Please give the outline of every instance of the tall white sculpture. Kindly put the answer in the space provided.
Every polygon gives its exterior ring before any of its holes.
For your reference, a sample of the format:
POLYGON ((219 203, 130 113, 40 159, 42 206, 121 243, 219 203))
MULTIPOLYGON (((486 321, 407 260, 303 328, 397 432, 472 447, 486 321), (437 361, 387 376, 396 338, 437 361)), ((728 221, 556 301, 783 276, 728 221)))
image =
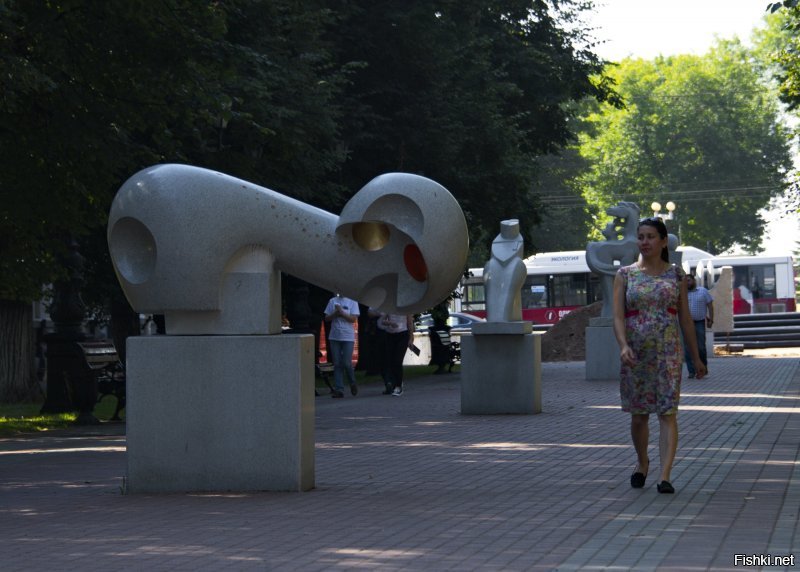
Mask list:
POLYGON ((473 324, 471 334, 461 336, 462 369, 461 392, 461 410, 463 414, 529 414, 541 412, 541 335, 532 333, 532 323, 522 320, 521 291, 527 272, 523 259, 523 240, 518 219, 509 219, 500 222, 500 233, 492 242, 491 257, 487 262, 483 272, 486 306, 486 322, 473 324))
POLYGON ((483 275, 486 301, 486 318, 488 322, 509 322, 522 320, 521 303, 521 290, 527 274, 526 268, 522 259, 523 253, 523 239, 520 233, 519 221, 515 219, 501 221, 501 232, 493 241, 491 249, 491 257, 485 266, 483 275))
POLYGON ((127 382, 128 491, 135 492, 258 490, 306 490, 314 487, 314 337, 308 334, 271 335, 281 333, 280 271, 391 313, 414 313, 434 306, 448 295, 461 278, 468 251, 467 226, 460 207, 447 190, 425 177, 398 173, 379 176, 361 189, 337 216, 262 187, 220 173, 183 165, 160 165, 138 172, 123 185, 112 204, 108 228, 109 248, 116 273, 132 307, 138 312, 165 314, 167 335, 128 338, 127 382))
MULTIPOLYGON (((714 302, 714 319, 713 328, 707 329, 707 355, 713 355, 714 345, 714 333, 730 332, 734 330, 733 309, 733 267, 725 266, 716 269, 712 260, 707 260, 704 266, 702 260, 695 269, 697 284, 703 286, 709 290, 714 302)), ((689 266, 685 263, 684 270, 689 266)))

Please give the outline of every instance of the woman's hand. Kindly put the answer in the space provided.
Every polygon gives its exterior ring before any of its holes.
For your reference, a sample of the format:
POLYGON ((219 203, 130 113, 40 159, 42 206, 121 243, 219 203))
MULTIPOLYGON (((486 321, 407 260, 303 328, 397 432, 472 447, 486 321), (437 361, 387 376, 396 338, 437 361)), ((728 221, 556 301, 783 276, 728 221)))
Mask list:
POLYGON ((696 378, 699 379, 703 378, 707 373, 707 369, 705 365, 698 359, 695 363, 698 363, 695 367, 696 374, 696 378))
POLYGON ((630 366, 634 366, 636 362, 636 358, 634 353, 632 349, 626 344, 620 351, 620 358, 623 364, 630 366))

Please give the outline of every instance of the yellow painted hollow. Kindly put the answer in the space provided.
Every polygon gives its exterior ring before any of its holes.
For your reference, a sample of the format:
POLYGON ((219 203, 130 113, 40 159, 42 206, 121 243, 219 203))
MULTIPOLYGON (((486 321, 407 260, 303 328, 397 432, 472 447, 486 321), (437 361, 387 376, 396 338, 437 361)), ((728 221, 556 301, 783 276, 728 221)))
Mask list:
POLYGON ((385 247, 389 240, 390 234, 389 228, 386 224, 378 222, 361 222, 353 224, 352 231, 352 235, 355 242, 363 249, 369 251, 378 251, 385 247))

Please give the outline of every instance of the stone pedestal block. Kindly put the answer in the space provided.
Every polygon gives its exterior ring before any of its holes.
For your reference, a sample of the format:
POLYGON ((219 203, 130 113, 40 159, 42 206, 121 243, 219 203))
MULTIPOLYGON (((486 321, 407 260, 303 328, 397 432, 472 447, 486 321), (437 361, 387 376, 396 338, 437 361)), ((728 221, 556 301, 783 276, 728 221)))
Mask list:
POLYGON ((314 487, 314 344, 312 335, 271 335, 267 336, 150 336, 129 338, 127 344, 127 406, 128 490, 132 493, 208 491, 249 491, 254 490, 293 491, 308 490, 314 487))
POLYGON ((585 363, 587 380, 600 380, 619 379, 621 363, 619 356, 619 346, 616 340, 610 318, 595 318, 590 321, 590 326, 585 329, 585 363))
POLYGON ((541 333, 532 333, 521 335, 488 334, 482 335, 461 335, 462 364, 461 373, 461 414, 533 414, 542 412, 541 393, 541 333))
POLYGON ((532 333, 532 323, 529 321, 511 321, 509 322, 477 322, 472 325, 472 334, 477 335, 503 334, 503 335, 526 334, 532 333))

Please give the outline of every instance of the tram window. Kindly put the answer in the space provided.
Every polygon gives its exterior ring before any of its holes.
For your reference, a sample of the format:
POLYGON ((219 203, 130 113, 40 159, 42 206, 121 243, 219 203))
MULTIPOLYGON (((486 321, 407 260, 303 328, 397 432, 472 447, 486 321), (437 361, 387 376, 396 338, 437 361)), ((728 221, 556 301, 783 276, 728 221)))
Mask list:
POLYGON ((579 306, 587 304, 588 292, 588 286, 586 276, 582 274, 570 274, 568 275, 557 275, 553 276, 552 284, 554 297, 553 306, 579 306))
POLYGON ((543 308, 548 307, 548 301, 546 283, 546 276, 528 276, 522 289, 521 304, 523 309, 543 308))
POLYGON ((476 311, 481 311, 485 310, 485 289, 483 284, 469 284, 465 286, 462 298, 461 306, 465 312, 476 311))
POLYGON ((735 266, 733 270, 734 288, 741 288, 742 286, 749 289, 749 283, 748 276, 747 267, 741 266, 735 266))
POLYGON ((600 283, 600 277, 592 273, 589 275, 587 300, 586 303, 591 304, 600 300, 602 300, 602 289, 600 283))
POLYGON ((748 280, 749 286, 754 298, 777 298, 776 290, 775 267, 771 265, 769 266, 752 266, 748 267, 748 280))

